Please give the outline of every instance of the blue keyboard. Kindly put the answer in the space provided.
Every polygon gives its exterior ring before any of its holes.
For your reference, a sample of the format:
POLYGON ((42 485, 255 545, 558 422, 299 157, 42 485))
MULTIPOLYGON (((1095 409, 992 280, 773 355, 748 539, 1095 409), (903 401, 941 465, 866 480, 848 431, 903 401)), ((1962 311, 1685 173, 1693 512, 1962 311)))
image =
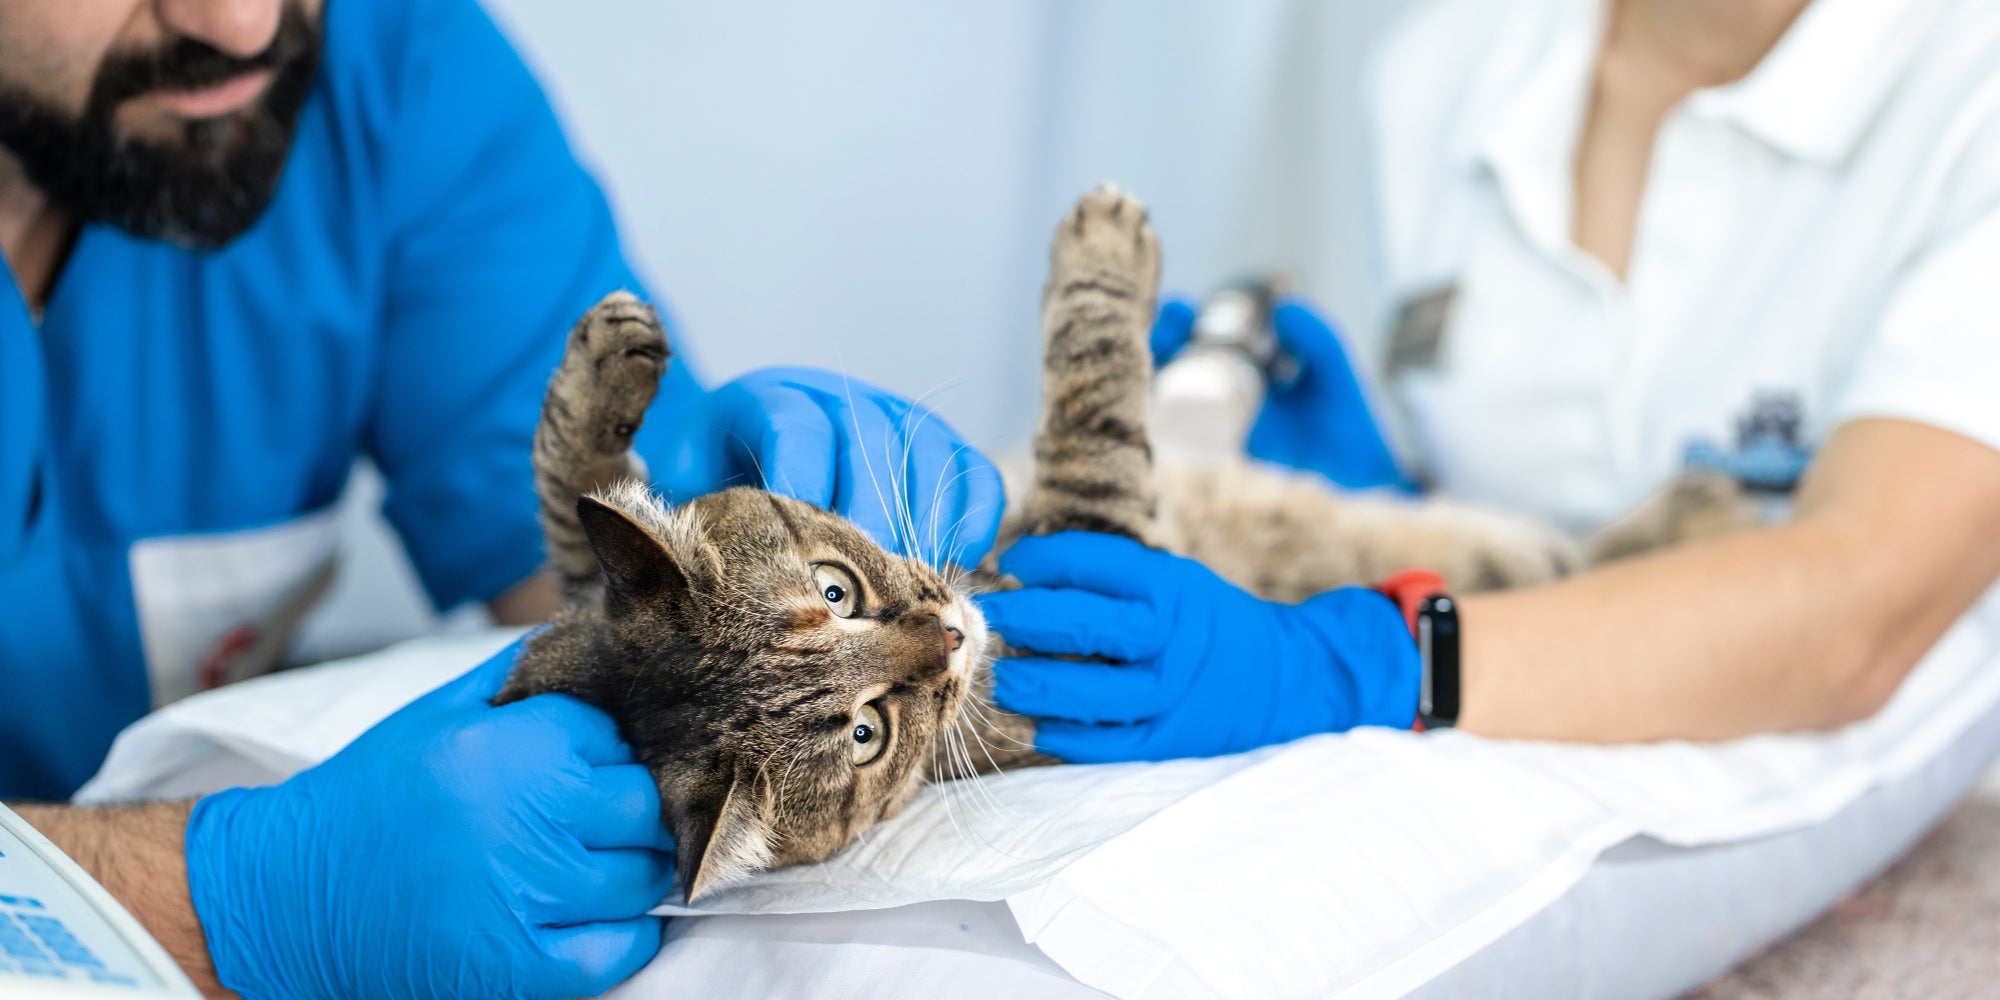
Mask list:
POLYGON ((102 961, 75 937, 60 919, 37 912, 45 909, 38 899, 0 895, 0 972, 17 972, 32 976, 59 979, 77 978, 111 986, 138 987, 138 981, 132 977, 109 972, 102 961))
POLYGON ((15 814, 0 804, 0 998, 47 1000, 124 997, 193 1000, 198 996, 170 958, 107 893, 15 814))

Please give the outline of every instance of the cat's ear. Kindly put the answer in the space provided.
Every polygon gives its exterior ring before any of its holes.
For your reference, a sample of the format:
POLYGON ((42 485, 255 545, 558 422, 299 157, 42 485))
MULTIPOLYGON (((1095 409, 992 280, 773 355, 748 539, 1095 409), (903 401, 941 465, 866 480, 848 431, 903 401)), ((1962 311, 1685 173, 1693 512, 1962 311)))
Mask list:
POLYGON ((623 510, 586 495, 577 500, 577 515, 594 553, 606 576, 609 594, 618 600, 645 601, 671 598, 688 590, 688 579, 675 557, 654 534, 643 527, 623 510))
POLYGON ((734 777, 719 795, 700 796, 669 812, 674 819, 680 883, 690 904, 716 887, 731 883, 769 866, 772 856, 772 831, 759 811, 751 781, 734 777))

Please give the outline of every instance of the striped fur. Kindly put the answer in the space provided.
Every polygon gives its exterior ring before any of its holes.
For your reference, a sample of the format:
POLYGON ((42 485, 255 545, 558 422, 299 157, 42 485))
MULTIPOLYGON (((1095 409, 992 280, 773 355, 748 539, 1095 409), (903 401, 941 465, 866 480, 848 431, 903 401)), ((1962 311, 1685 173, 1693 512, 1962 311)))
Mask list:
POLYGON ((654 309, 622 290, 605 297, 572 327, 563 363, 551 380, 533 445, 533 462, 550 567, 558 575, 567 607, 594 605, 601 596, 603 577, 575 510, 578 497, 612 489, 625 480, 647 481, 644 463, 630 447, 670 356, 668 342, 654 309))
POLYGON ((1035 445, 1035 471, 1032 487, 1022 506, 1022 533, 1043 534, 1067 530, 1101 531, 1155 544, 1156 499, 1147 412, 1152 363, 1148 341, 1160 269, 1160 251, 1144 207, 1135 199, 1108 184, 1085 195, 1058 227, 1051 250, 1051 266, 1043 297, 1043 414, 1035 445))

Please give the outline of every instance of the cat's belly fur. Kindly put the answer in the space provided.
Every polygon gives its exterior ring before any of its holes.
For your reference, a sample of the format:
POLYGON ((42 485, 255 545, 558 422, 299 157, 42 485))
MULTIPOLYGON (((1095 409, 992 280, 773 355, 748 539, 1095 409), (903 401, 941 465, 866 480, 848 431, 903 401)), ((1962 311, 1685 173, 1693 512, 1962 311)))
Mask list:
MULTIPOLYGON (((1197 559, 1227 579, 1265 598, 1295 602, 1340 586, 1370 584, 1404 568, 1421 567, 1439 572, 1453 589, 1464 592, 1543 583, 1574 570, 1584 562, 1581 545, 1568 535, 1538 522, 1438 500, 1402 500, 1342 493, 1319 477, 1247 459, 1202 464, 1161 457, 1153 468, 1159 503, 1158 540, 1163 548, 1197 559)), ((1003 464, 1009 497, 1025 496, 1031 480, 1031 462, 1023 457, 1003 464)), ((1002 551, 1022 534, 1021 518, 1010 508, 996 549, 1002 551)))

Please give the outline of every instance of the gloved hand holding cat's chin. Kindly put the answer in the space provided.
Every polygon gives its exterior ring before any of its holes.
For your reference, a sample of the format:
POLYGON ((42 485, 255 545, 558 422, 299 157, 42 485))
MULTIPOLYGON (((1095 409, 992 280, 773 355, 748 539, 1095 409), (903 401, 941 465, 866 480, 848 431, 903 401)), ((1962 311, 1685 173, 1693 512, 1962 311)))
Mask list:
POLYGON ((1002 708, 1037 719, 1036 748, 1073 763, 1096 763, 1229 754, 1308 735, 1370 725, 1410 728, 1416 714, 1420 668, 1413 641, 1399 611, 1386 597, 1364 588, 1341 588, 1292 606, 1258 598, 1219 577, 1200 563, 1112 535, 1071 532, 1023 539, 1001 556, 1000 570, 1022 582, 1022 589, 986 594, 977 599, 989 625, 1011 645, 1041 653, 996 662, 994 698, 1002 708), (1089 656, 1110 662, 1078 662, 1046 658, 1053 655, 1089 656))
POLYGON ((602 712, 563 695, 540 695, 496 709, 487 703, 505 681, 520 644, 414 702, 374 727, 333 758, 274 787, 228 790, 197 802, 185 833, 190 893, 221 983, 249 998, 571 997, 596 995, 636 973, 661 947, 662 918, 644 915, 666 897, 676 869, 655 783, 602 712))
MULTIPOLYGON (((1272 314, 1273 329, 1281 348, 1299 363, 1299 375, 1286 384, 1271 386, 1246 443, 1248 453, 1258 459, 1318 473, 1339 486, 1354 489, 1385 487, 1416 493, 1416 487, 1399 470, 1336 330, 1301 298, 1282 299, 1272 314)), ((1169 362, 1190 340, 1198 313, 1187 300, 1171 299, 1162 304, 1149 337, 1156 366, 1169 362)))
POLYGON ((941 566, 944 560, 971 567, 986 556, 998 532, 1004 504, 1000 473, 935 414, 885 390, 837 373, 805 368, 773 368, 752 372, 710 391, 685 414, 672 415, 672 441, 663 456, 647 453, 655 486, 674 502, 731 485, 757 485, 847 516, 885 548, 941 566))

